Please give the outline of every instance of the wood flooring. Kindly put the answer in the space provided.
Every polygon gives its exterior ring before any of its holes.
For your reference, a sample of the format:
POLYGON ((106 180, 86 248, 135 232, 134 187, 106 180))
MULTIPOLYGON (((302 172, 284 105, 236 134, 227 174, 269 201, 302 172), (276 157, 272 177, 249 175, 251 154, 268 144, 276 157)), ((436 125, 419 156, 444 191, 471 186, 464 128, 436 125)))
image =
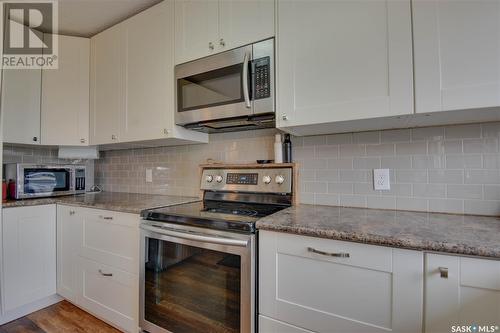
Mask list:
POLYGON ((0 326, 0 333, 119 333, 120 331, 66 301, 63 301, 8 323, 0 326))

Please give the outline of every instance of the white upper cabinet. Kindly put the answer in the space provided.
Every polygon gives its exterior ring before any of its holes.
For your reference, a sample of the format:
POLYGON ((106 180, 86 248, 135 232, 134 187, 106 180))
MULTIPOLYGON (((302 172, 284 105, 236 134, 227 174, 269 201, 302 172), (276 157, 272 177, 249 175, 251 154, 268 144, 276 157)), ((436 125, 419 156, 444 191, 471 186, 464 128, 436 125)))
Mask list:
POLYGON ((118 138, 120 122, 120 113, 124 106, 123 99, 123 61, 124 36, 122 26, 123 25, 119 24, 91 38, 91 78, 90 93, 91 97, 90 104, 91 144, 102 144, 118 142, 118 138))
MULTIPOLYGON (((452 325, 474 325, 484 326, 497 325, 500 317, 500 261, 433 254, 426 254, 425 275, 425 333, 446 333, 450 332, 452 325)), ((481 330, 479 328, 475 331, 492 332, 495 330, 481 330)))
POLYGON ((59 35, 58 69, 43 69, 42 74, 41 126, 41 142, 45 145, 68 145, 73 146, 88 145, 89 137, 89 72, 90 50, 90 40, 86 38, 65 36, 59 35))
POLYGON ((413 0, 413 7, 416 113, 500 106, 500 31, 499 27, 500 17, 500 2, 487 0, 466 0, 462 1, 448 0, 413 0))
POLYGON ((3 73, 2 96, 1 101, 3 142, 25 144, 40 144, 40 106, 41 84, 41 70, 37 69, 4 69, 3 73))
POLYGON ((270 0, 235 1, 233 0, 219 0, 219 17, 220 37, 217 42, 221 50, 226 49, 231 49, 269 38, 274 36, 274 26, 275 2, 270 0))
POLYGON ((275 2, 271 0, 249 0, 241 1, 219 0, 175 0, 175 64, 186 62, 255 42, 274 36, 274 12, 275 2))
POLYGON ((312 4, 306 0, 278 0, 277 46, 277 126, 281 128, 295 126, 402 115, 413 114, 413 88, 411 22, 410 0, 392 1, 316 1, 312 4))
POLYGON ((173 2, 164 2, 129 19, 124 27, 126 34, 126 89, 125 93, 126 99, 125 107, 122 119, 120 138, 120 142, 165 138, 173 126, 174 99, 173 60, 174 54, 173 49, 174 31, 173 2))
POLYGON ((218 21, 218 0, 175 0, 175 63, 181 63, 196 59, 201 58, 216 52, 216 44, 218 41, 219 32, 218 21))
POLYGON ((168 145, 207 142, 208 136, 203 133, 190 131, 175 125, 174 66, 174 1, 164 1, 91 38, 92 57, 91 66, 91 143, 98 145, 116 143, 143 142, 158 140, 163 145, 168 145))

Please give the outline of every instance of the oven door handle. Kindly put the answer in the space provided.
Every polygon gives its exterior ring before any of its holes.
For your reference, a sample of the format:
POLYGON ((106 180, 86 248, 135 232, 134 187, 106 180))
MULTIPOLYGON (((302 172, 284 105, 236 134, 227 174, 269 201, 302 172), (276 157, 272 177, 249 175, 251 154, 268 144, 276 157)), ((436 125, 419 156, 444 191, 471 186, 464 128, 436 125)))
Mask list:
POLYGON ((178 229, 163 227, 159 227, 146 224, 142 223, 140 227, 145 230, 153 232, 162 235, 180 238, 183 239, 197 241, 223 245, 245 247, 248 245, 248 241, 234 238, 215 236, 199 233, 190 232, 178 229))
POLYGON ((245 51, 244 59, 243 64, 242 80, 243 82, 243 92, 245 104, 246 108, 251 108, 251 103, 250 99, 249 86, 248 78, 249 66, 249 60, 250 56, 248 51, 245 51))

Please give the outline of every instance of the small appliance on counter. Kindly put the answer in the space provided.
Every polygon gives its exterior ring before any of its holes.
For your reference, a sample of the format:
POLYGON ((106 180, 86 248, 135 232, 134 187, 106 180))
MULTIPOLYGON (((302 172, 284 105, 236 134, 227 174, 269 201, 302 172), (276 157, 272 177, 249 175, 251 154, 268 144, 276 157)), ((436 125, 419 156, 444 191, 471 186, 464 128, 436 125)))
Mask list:
POLYGON ((83 165, 49 165, 35 164, 17 163, 15 164, 5 164, 5 176, 9 181, 9 189, 10 199, 20 199, 46 197, 77 194, 85 192, 85 175, 86 167, 83 165))
POLYGON ((256 271, 256 236, 255 224, 258 219, 291 206, 293 201, 293 165, 272 164, 236 165, 225 165, 216 164, 202 166, 201 186, 203 201, 142 211, 141 233, 140 308, 140 328, 150 333, 185 332, 195 333, 216 332, 255 333, 256 271))
POLYGON ((210 133, 236 131, 275 127, 274 59, 274 39, 266 40, 175 66, 176 98, 176 105, 175 120, 176 124, 195 130, 210 133))

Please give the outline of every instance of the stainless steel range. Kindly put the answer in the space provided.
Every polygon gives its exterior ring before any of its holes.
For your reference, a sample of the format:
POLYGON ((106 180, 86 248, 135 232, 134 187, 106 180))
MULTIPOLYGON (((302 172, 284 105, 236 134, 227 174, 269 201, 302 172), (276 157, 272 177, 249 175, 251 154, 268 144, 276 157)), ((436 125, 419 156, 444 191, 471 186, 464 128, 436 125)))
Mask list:
POLYGON ((255 288, 256 270, 255 251, 256 245, 255 222, 260 218, 290 206, 292 202, 292 167, 272 167, 245 168, 241 167, 229 169, 211 166, 203 169, 201 183, 203 201, 143 211, 141 227, 141 292, 140 325, 142 330, 153 333, 241 332, 248 333, 255 331, 255 288))

